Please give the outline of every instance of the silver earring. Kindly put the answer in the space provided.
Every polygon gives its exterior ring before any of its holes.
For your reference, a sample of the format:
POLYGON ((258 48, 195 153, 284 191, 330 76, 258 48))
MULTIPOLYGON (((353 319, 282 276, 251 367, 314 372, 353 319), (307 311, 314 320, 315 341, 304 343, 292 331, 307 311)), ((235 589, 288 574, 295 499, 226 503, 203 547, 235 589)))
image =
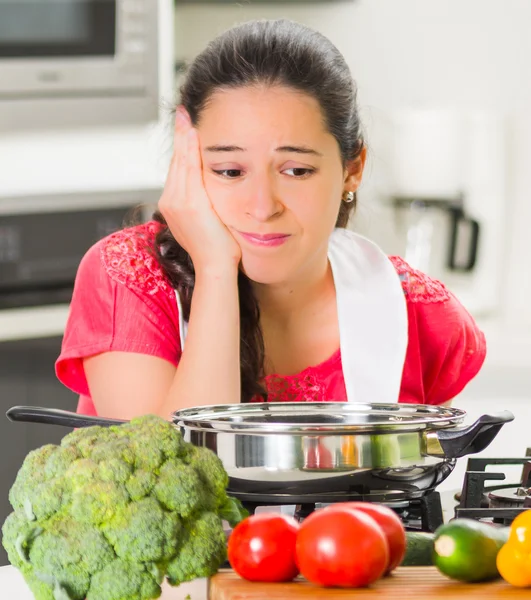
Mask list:
POLYGON ((355 198, 355 196, 354 192, 351 191, 346 193, 343 199, 345 203, 350 203, 354 202, 355 198))

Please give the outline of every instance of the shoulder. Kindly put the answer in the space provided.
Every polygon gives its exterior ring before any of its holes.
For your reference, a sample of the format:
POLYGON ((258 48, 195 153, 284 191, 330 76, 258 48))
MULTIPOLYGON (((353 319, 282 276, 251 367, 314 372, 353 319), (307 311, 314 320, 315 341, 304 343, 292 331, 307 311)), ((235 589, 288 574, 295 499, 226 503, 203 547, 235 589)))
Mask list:
POLYGON ((403 387, 413 389, 412 396, 423 399, 428 404, 439 405, 455 397, 479 371, 486 357, 486 342, 485 337, 472 316, 454 295, 439 281, 413 268, 399 257, 391 256, 390 259, 394 265, 401 280, 407 302, 409 319, 409 340, 403 378, 403 387))
POLYGON ((124 229, 107 236, 95 244, 86 254, 83 261, 96 267, 94 263, 98 263, 99 269, 111 280, 127 287, 138 293, 152 295, 162 292, 171 292, 171 286, 158 261, 155 252, 155 245, 156 237, 162 226, 154 221, 124 229))
POLYGON ((441 282, 414 268, 401 258, 396 256, 389 257, 400 278, 406 299, 410 320, 410 333, 413 326, 420 336, 423 331, 429 333, 430 345, 438 336, 442 341, 461 337, 465 331, 475 334, 479 331, 474 319, 453 293, 441 282))
POLYGON ((451 300, 452 296, 443 283, 410 266, 405 260, 398 256, 390 256, 389 258, 396 270, 402 283, 402 287, 405 295, 408 302, 425 304, 440 303, 444 303, 451 300))
MULTIPOLYGON (((438 303, 445 302, 451 299, 451 295, 441 282, 412 267, 401 257, 392 255, 387 257, 394 267, 401 281, 403 290, 408 303, 420 304, 438 303)), ((329 246, 332 250, 339 251, 348 260, 359 260, 359 252, 368 259, 368 264, 372 267, 374 256, 379 261, 381 256, 385 256, 380 247, 371 240, 351 230, 343 228, 335 228, 330 238, 329 246)))
POLYGON ((408 307, 410 323, 410 336, 416 336, 419 343, 424 346, 426 351, 430 349, 435 350, 438 343, 445 353, 448 344, 460 344, 464 341, 472 347, 484 347, 484 337, 473 317, 453 293, 448 290, 443 283, 412 267, 399 257, 394 256, 390 257, 401 280, 408 307))

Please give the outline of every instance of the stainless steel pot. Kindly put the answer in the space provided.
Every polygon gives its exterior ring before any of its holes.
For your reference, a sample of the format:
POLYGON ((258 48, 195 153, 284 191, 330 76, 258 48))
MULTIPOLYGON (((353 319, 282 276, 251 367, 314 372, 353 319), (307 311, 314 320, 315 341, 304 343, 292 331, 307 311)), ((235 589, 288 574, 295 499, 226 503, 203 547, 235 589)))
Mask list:
MULTIPOLYGON (((388 501, 417 498, 432 490, 452 472, 457 458, 482 451, 489 445, 504 424, 515 419, 509 411, 483 416, 469 426, 461 426, 467 413, 461 409, 423 405, 322 402, 318 403, 262 403, 210 406, 180 410, 172 414, 172 421, 182 432, 185 439, 195 445, 208 447, 220 457, 230 477, 229 492, 246 501, 266 501, 300 503, 318 498, 322 502, 343 497, 388 501)), ((77 427, 118 424, 122 421, 34 407, 13 407, 6 414, 12 421, 29 421, 77 427)))

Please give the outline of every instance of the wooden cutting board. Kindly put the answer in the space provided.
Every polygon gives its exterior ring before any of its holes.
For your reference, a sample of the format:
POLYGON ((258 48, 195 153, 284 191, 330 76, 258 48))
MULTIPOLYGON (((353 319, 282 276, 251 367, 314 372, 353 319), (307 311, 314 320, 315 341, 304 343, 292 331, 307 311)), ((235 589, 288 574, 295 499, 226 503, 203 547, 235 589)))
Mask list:
POLYGON ((396 569, 392 576, 380 580, 368 588, 354 589, 327 589, 316 587, 301 579, 291 583, 263 584, 247 582, 231 571, 221 572, 211 578, 209 586, 209 600, 327 600, 331 598, 385 598, 391 600, 431 600, 440 598, 466 600, 473 598, 484 600, 493 600, 501 598, 531 599, 531 590, 516 588, 501 580, 480 584, 464 584, 450 580, 438 572, 435 567, 404 567, 396 569))

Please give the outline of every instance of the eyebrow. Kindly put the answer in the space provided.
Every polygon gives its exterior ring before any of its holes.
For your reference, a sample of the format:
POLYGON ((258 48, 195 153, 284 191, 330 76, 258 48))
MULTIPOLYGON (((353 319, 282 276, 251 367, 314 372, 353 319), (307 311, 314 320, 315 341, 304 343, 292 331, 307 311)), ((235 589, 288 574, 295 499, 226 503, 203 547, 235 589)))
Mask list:
MULTIPOLYGON (((319 152, 311 148, 303 146, 282 146, 275 149, 276 152, 284 152, 304 154, 317 156, 322 157, 323 155, 319 152)), ((227 152, 245 152, 246 149, 238 146, 230 145, 215 145, 204 148, 206 152, 218 153, 227 152)))

